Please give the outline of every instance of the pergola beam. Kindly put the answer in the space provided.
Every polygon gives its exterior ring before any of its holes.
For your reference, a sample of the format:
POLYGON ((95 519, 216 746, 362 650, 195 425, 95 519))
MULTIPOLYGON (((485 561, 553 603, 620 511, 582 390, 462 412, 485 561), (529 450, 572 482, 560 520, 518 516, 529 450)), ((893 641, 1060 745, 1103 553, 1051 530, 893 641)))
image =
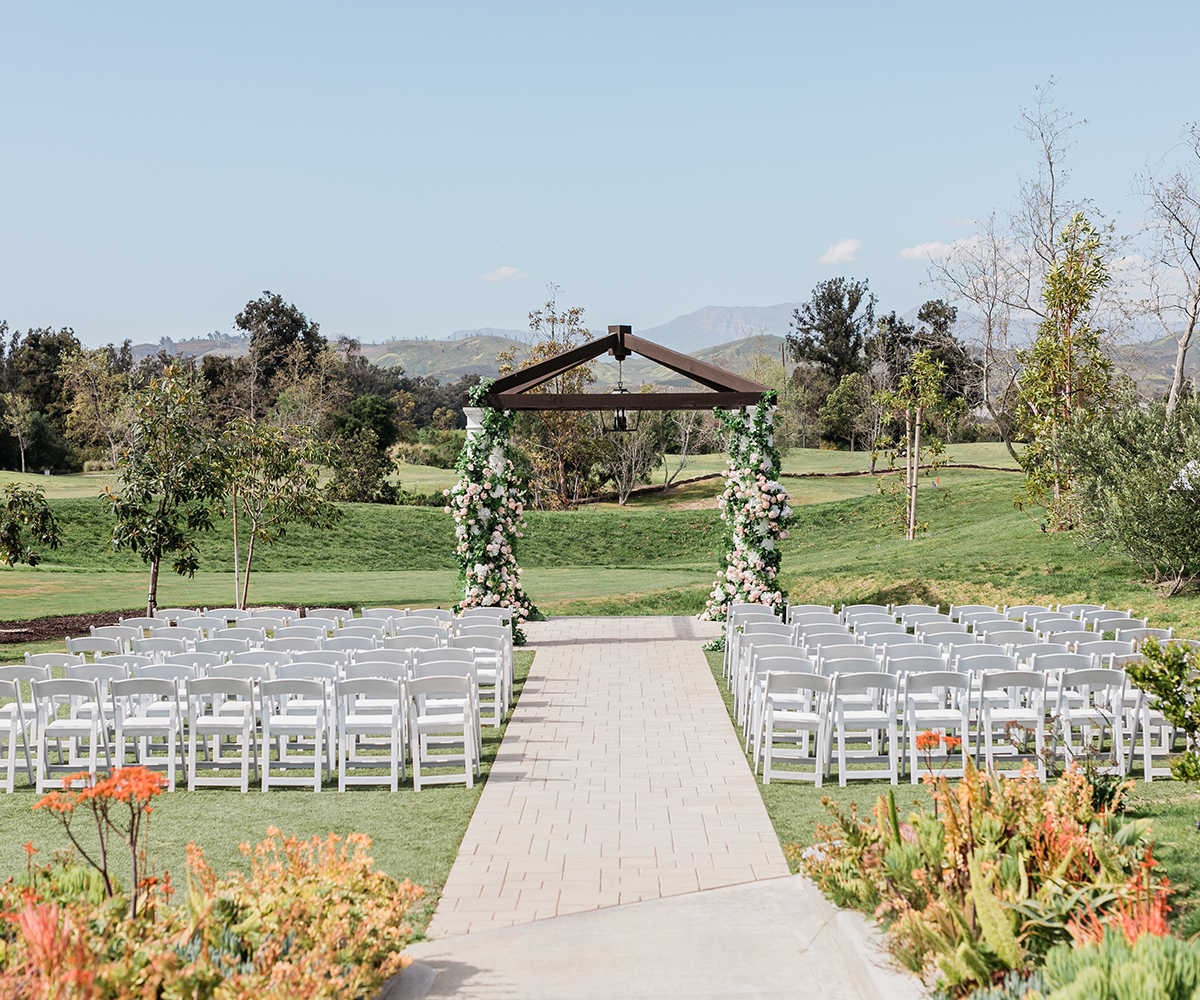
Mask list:
POLYGON ((761 403, 762 392, 687 392, 649 393, 631 392, 624 393, 555 394, 525 393, 489 393, 485 398, 485 405, 494 408, 521 410, 594 410, 599 411, 619 409, 634 410, 704 410, 716 407, 734 409, 761 403))

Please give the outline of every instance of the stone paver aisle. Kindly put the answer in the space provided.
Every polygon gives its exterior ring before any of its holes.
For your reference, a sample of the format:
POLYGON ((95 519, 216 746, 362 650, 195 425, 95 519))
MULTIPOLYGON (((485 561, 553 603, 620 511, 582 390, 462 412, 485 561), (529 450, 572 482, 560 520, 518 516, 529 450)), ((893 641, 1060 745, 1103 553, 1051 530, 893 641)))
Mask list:
POLYGON ((699 644, 719 632, 720 627, 686 618, 568 618, 526 626, 537 656, 428 931, 433 938, 510 926, 595 909, 787 875, 787 865, 699 644))

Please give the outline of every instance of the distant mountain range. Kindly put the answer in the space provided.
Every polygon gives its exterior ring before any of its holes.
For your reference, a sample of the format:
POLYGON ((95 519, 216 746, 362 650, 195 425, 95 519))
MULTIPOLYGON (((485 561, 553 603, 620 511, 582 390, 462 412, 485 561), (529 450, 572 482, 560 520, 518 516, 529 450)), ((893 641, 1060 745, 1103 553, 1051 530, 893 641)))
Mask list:
MULTIPOLYGON (((706 307, 651 328, 633 330, 640 337, 738 373, 746 369, 753 354, 765 353, 777 358, 789 327, 795 302, 763 307, 706 307)), ((379 344, 362 344, 363 357, 384 368, 401 367, 410 376, 431 376, 453 382, 467 375, 496 376, 498 353, 515 349, 519 358, 526 348, 527 331, 485 327, 477 330, 455 330, 447 339, 398 339, 379 344)), ((1120 348, 1115 354, 1119 367, 1146 388, 1162 390, 1168 386, 1177 347, 1171 338, 1165 337, 1120 348)), ((173 342, 165 338, 158 345, 144 344, 133 346, 135 360, 163 351, 184 356, 241 356, 249 350, 249 339, 215 333, 205 337, 173 342)), ((632 386, 653 382, 658 385, 684 387, 692 384, 686 379, 635 356, 623 363, 624 381, 632 386)), ((604 358, 596 365, 597 381, 603 388, 617 383, 617 365, 604 358)), ((1188 377, 1200 372, 1200 351, 1192 350, 1187 368, 1188 377)), ((973 321, 969 313, 960 315, 965 334, 973 321)), ((912 322, 918 312, 915 308, 903 316, 912 322)))

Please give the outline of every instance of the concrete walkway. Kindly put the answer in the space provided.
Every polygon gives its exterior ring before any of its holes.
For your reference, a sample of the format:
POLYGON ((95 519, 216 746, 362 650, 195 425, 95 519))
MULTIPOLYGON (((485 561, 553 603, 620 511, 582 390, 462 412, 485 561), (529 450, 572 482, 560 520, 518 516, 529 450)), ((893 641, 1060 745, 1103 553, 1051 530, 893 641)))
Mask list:
POLYGON ((431 939, 495 929, 552 917, 787 875, 785 859, 699 644, 720 632, 720 626, 679 617, 623 618, 561 618, 526 627, 537 656, 429 928, 431 939))
POLYGON ((389 983, 377 1000, 431 998, 538 1000, 677 1000, 810 996, 819 1000, 908 1000, 922 996, 916 981, 895 971, 863 917, 831 907, 807 879, 791 875, 699 643, 720 627, 682 618, 571 618, 527 626, 537 656, 428 931, 429 938, 408 948, 415 965, 389 983))

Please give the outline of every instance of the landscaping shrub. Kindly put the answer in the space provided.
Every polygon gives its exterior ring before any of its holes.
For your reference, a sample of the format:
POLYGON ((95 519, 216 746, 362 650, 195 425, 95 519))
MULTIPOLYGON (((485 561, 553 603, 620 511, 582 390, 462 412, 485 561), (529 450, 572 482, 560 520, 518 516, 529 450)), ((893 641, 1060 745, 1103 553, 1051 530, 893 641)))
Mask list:
POLYGON ((0 884, 0 996, 16 1000, 174 998, 194 1000, 349 1000, 368 996, 412 961, 401 953, 412 937, 404 916, 425 890, 373 870, 369 838, 362 834, 300 840, 269 826, 266 839, 254 846, 241 845, 252 871, 218 879, 196 844, 188 844, 187 886, 180 905, 170 905, 175 888, 168 874, 152 877, 137 830, 146 828, 153 774, 128 767, 101 781, 78 774, 64 780, 64 790, 39 802, 62 817, 91 812, 100 833, 119 833, 141 862, 133 893, 127 893, 106 869, 107 852, 84 854, 89 867, 78 866, 71 855, 44 866, 35 865, 33 844, 26 845, 30 864, 24 879, 0 884), (105 818, 126 808, 136 816, 132 825, 105 818))
POLYGON ((1146 933, 1131 942, 1118 929, 1109 928, 1098 942, 1077 946, 1061 945, 1052 949, 1047 956, 1043 973, 1044 991, 1028 994, 1029 1000, 1191 1000, 1200 990, 1200 943, 1146 933))
POLYGON ((1104 914, 1113 904, 1161 889, 1149 874, 1153 864, 1147 844, 1148 821, 1122 819, 1113 808, 1097 812, 1086 776, 1074 765, 1050 786, 1033 780, 1029 764, 1023 780, 979 773, 967 760, 965 778, 951 786, 944 778, 928 782, 934 809, 919 809, 900 823, 892 794, 879 799, 869 822, 823 799, 836 822, 818 827, 816 845, 803 852, 803 868, 834 903, 874 913, 887 930, 889 948, 901 963, 919 974, 938 970, 954 996, 960 996, 976 985, 991 985, 997 974, 1034 964, 1054 945, 1071 937, 1071 921, 1084 911, 1104 914))

